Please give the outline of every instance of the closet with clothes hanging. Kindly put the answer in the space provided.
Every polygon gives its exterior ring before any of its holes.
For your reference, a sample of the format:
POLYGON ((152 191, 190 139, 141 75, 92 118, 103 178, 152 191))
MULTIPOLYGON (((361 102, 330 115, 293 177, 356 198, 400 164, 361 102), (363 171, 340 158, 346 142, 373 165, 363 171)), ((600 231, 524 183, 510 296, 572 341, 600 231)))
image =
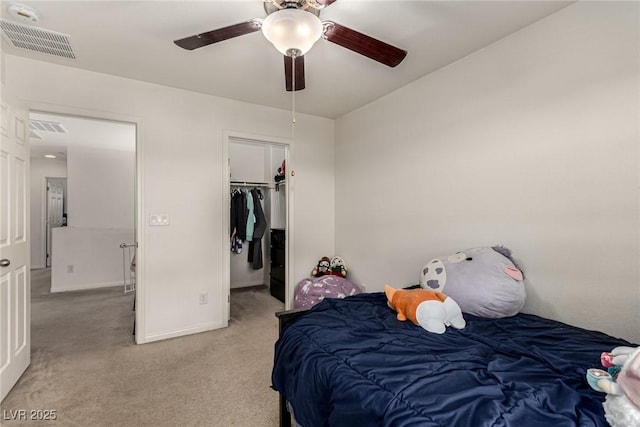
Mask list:
MULTIPOLYGON (((285 183, 279 182, 276 189, 275 177, 286 156, 286 146, 272 143, 234 138, 229 140, 230 194, 229 235, 230 265, 230 289, 262 285, 270 287, 271 283, 272 263, 271 237, 273 229, 286 230, 286 198, 285 183)), ((284 301, 284 290, 277 289, 276 293, 278 298, 284 301)))
POLYGON ((236 254, 241 254, 245 249, 247 253, 247 261, 252 269, 257 270, 263 268, 263 260, 262 241, 266 228, 266 221, 262 204, 264 199, 262 187, 268 188, 265 184, 257 183, 237 182, 231 182, 231 204, 230 209, 231 251, 236 254))

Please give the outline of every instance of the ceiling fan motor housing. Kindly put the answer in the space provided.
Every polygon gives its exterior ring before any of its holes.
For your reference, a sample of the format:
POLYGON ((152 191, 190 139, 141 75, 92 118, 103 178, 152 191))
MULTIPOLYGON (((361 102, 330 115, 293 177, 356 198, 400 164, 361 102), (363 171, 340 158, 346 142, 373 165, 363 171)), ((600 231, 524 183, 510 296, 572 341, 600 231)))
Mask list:
POLYGON ((289 0, 267 0, 263 3, 266 14, 269 15, 277 11, 285 9, 296 9, 303 10, 316 16, 320 16, 320 9, 325 7, 314 0, 299 0, 295 1, 289 0))
POLYGON ((304 55, 322 35, 322 24, 318 17, 299 9, 292 8, 278 10, 265 18, 262 24, 262 31, 264 35, 282 54, 293 57, 304 55))

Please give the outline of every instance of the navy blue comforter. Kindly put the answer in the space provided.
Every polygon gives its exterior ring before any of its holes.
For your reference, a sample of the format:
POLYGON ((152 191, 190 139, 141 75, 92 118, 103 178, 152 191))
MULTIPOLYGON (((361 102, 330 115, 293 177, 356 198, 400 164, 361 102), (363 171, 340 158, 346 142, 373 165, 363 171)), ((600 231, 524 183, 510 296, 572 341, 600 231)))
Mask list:
POLYGON ((598 332, 588 331, 536 316, 521 314, 506 319, 485 319, 465 314, 467 325, 463 330, 448 329, 444 335, 432 334, 409 322, 400 322, 388 306, 383 293, 357 295, 343 299, 326 299, 286 328, 275 347, 275 360, 272 376, 273 388, 283 394, 293 407, 295 418, 304 427, 329 426, 447 426, 512 426, 516 427, 607 426, 601 404, 605 396, 590 389, 585 379, 586 368, 600 367, 600 353, 627 342, 598 332))

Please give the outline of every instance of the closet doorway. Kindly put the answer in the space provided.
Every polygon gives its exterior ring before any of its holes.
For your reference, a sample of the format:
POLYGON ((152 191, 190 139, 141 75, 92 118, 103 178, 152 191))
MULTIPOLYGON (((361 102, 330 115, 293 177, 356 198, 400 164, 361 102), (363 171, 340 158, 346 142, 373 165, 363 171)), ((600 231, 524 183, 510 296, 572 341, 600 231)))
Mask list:
MULTIPOLYGON (((224 262, 229 303, 232 297, 230 290, 263 285, 269 288, 271 296, 280 300, 287 306, 289 290, 289 271, 292 264, 289 248, 292 237, 292 177, 290 171, 291 141, 268 137, 230 133, 225 135, 225 154, 228 159, 225 180, 228 189, 225 229, 226 237, 224 252, 228 258, 224 262)), ((227 305, 227 318, 230 318, 229 305, 227 305)))

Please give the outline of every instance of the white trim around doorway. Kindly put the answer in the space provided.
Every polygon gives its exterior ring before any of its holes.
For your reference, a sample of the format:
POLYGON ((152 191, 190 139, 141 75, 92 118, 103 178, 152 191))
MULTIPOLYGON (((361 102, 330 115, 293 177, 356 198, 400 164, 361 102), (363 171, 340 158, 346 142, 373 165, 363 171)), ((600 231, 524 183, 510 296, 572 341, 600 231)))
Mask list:
POLYGON ((134 206, 135 216, 135 239, 138 246, 136 253, 136 280, 135 313, 135 340, 138 345, 147 342, 146 324, 145 320, 147 296, 145 278, 145 236, 144 219, 146 214, 144 199, 144 156, 143 123, 142 118, 103 111, 99 111, 53 104, 34 102, 28 104, 29 112, 38 112, 79 117, 95 120, 102 120, 134 124, 136 128, 136 153, 135 176, 135 202, 134 206))

